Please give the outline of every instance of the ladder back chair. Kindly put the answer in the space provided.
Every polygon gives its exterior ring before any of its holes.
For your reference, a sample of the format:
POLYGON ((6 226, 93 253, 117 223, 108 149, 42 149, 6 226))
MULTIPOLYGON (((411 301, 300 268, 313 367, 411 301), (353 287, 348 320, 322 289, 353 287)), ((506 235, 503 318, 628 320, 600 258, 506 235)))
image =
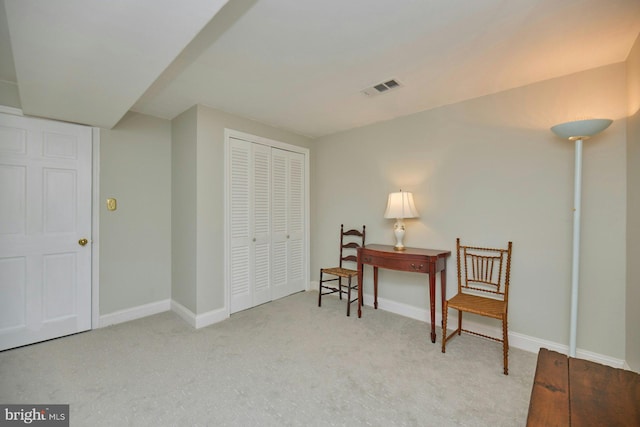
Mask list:
POLYGON ((507 248, 489 248, 461 245, 459 237, 456 241, 457 253, 457 265, 458 291, 456 295, 445 301, 442 314, 443 326, 442 353, 445 353, 447 341, 455 335, 459 335, 464 332, 490 339, 503 344, 503 373, 508 376, 508 304, 512 247, 512 242, 508 242, 507 248), (502 338, 496 338, 468 330, 462 328, 462 312, 471 313, 496 319, 501 320, 502 324, 502 338), (458 322, 457 329, 447 336, 447 318, 449 309, 458 310, 458 322))
POLYGON ((362 226, 362 230, 352 229, 344 232, 344 225, 342 224, 340 229, 339 266, 330 268, 321 268, 320 273, 318 307, 321 307, 322 295, 337 293, 342 301, 343 294, 347 294, 347 316, 350 316, 350 304, 357 300, 358 279, 357 281, 358 272, 357 269, 350 269, 345 267, 343 263, 350 262, 357 263, 357 249, 365 246, 365 225, 362 226), (354 299, 351 298, 352 290, 356 291, 354 299), (347 284, 343 286, 343 279, 347 279, 347 284), (324 278, 328 275, 331 278, 324 278), (355 276, 356 280, 352 280, 355 276))

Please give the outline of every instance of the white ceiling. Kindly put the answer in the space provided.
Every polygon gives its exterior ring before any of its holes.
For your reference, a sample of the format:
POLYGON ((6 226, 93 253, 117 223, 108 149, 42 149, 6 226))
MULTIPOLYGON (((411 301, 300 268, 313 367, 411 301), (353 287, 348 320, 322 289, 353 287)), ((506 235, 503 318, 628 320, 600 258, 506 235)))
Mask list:
MULTIPOLYGON (((6 70, 12 50, 16 78, 24 113, 112 128, 128 109, 168 119, 199 103, 308 136, 315 137, 625 60, 640 30, 640 0, 231 0, 223 7, 225 0, 55 0, 5 0, 11 47, 0 41, 0 80, 12 81, 11 70, 6 70), (361 90, 391 78, 401 81, 402 88, 369 98, 361 90)), ((6 31, 0 28, 0 37, 5 38, 6 31)))
MULTIPOLYGON (((147 89, 220 9, 227 0, 190 0, 183 2, 172 0, 4 0, 6 19, 11 47, 0 48, 0 55, 13 51, 13 61, 0 57, 3 63, 14 62, 22 110, 27 114, 52 118, 109 128, 114 126, 147 89)), ((3 25, 0 35, 7 34, 7 25, 3 25)))

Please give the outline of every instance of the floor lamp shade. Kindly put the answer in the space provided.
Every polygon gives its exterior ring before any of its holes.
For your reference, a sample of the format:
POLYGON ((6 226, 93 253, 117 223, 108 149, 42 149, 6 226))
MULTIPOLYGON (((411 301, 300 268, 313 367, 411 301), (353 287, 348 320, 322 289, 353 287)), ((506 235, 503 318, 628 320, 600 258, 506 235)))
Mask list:
POLYGON ((556 125, 550 129, 559 137, 571 140, 576 140, 580 139, 585 140, 596 134, 601 132, 611 125, 612 120, 608 119, 590 119, 584 120, 574 121, 556 125))
POLYGON ((570 339, 569 344, 569 356, 576 357, 577 324, 579 277, 580 245, 581 196, 582 154, 582 145, 583 141, 601 132, 611 125, 612 120, 608 119, 590 119, 568 122, 551 127, 551 131, 562 138, 568 139, 575 142, 575 162, 574 185, 573 241, 571 301, 570 339))
POLYGON ((384 216, 384 218, 395 218, 396 220, 394 227, 394 234, 396 238, 396 244, 393 249, 400 251, 404 249, 403 240, 405 232, 404 218, 415 218, 419 215, 415 206, 412 193, 408 192, 404 192, 402 191, 391 193, 389 194, 387 206, 384 216))

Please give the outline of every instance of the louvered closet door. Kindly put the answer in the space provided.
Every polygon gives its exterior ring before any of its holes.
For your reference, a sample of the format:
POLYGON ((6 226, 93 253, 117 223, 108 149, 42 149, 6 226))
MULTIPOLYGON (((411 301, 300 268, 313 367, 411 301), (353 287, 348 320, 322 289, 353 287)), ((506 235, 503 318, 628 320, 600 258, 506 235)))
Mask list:
POLYGON ((230 294, 230 314, 303 290, 305 286, 305 178, 305 155, 239 139, 230 136, 228 151, 229 178, 228 210, 229 218, 228 279, 230 294))
POLYGON ((252 241, 253 245, 252 251, 253 257, 251 261, 252 269, 252 282, 254 290, 253 306, 262 304, 271 300, 270 272, 271 262, 270 204, 271 160, 271 151, 270 147, 252 143, 253 155, 252 173, 253 201, 251 214, 253 233, 252 241))
POLYGON ((249 223, 250 203, 250 190, 249 186, 250 180, 250 156, 251 148, 249 143, 240 140, 230 139, 229 148, 230 179, 229 188, 229 217, 230 235, 229 270, 230 312, 236 312, 251 307, 252 297, 250 290, 250 247, 249 243, 250 229, 249 223))
POLYGON ((272 149, 272 298, 275 299, 283 297, 304 289, 304 167, 304 155, 277 149, 272 149))
POLYGON ((230 231, 231 236, 230 265, 230 309, 231 313, 249 308, 271 300, 270 277, 270 259, 271 253, 270 240, 270 169, 271 153, 269 147, 237 139, 230 138, 230 231))

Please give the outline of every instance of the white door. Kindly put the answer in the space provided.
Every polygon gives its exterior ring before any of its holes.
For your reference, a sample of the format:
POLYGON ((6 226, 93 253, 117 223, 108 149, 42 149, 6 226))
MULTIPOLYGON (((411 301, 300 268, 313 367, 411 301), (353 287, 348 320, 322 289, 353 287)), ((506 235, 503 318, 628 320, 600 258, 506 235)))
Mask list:
POLYGON ((87 127, 24 117, 0 114, 0 350, 11 348, 91 329, 91 206, 92 174, 91 129, 87 127))
POLYGON ((249 177, 251 150, 250 143, 236 139, 230 139, 228 148, 229 164, 229 236, 230 240, 229 261, 229 268, 230 312, 232 313, 252 307, 252 296, 250 280, 250 213, 250 175, 249 177))
POLYGON ((271 180, 271 151, 270 147, 258 144, 252 144, 253 153, 252 160, 252 196, 253 202, 251 211, 252 223, 252 257, 251 264, 253 268, 252 277, 252 283, 254 287, 254 295, 253 302, 254 306, 271 301, 271 285, 270 281, 271 261, 271 237, 270 222, 271 200, 270 188, 271 180))
POLYGON ((269 145, 229 136, 227 148, 227 207, 228 241, 227 256, 228 266, 227 276, 230 313, 234 313, 305 289, 306 261, 306 158, 304 154, 273 147, 269 145))
POLYGON ((288 184, 288 202, 289 206, 288 213, 288 250, 287 254, 288 258, 288 291, 287 295, 304 290, 305 288, 305 215, 305 161, 304 154, 289 152, 288 161, 289 165, 288 184))
POLYGON ((296 292, 303 290, 305 286, 304 277, 305 254, 304 235, 305 226, 304 222, 305 190, 304 154, 277 149, 272 149, 272 299, 278 299, 296 292))
POLYGON ((229 183, 230 201, 229 205, 230 233, 230 312, 234 313, 267 302, 271 300, 270 277, 270 256, 271 252, 270 221, 270 165, 271 155, 269 147, 230 137, 229 144, 229 160, 230 170, 229 183))

